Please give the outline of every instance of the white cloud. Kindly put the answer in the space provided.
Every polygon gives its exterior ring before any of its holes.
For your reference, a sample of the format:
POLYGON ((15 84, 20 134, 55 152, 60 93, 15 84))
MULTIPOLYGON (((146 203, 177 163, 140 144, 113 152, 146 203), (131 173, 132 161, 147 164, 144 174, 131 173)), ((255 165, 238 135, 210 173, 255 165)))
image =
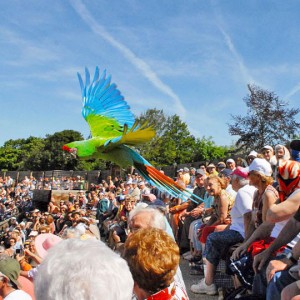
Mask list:
POLYGON ((75 10, 79 15, 90 27, 96 34, 100 36, 109 43, 115 48, 119 50, 129 62, 133 64, 155 87, 163 93, 169 96, 173 100, 176 107, 177 112, 185 118, 186 111, 180 99, 177 94, 173 91, 171 87, 164 83, 145 61, 137 56, 134 52, 124 45, 118 41, 110 34, 99 24, 96 21, 86 8, 83 3, 79 0, 70 0, 72 5, 75 10))

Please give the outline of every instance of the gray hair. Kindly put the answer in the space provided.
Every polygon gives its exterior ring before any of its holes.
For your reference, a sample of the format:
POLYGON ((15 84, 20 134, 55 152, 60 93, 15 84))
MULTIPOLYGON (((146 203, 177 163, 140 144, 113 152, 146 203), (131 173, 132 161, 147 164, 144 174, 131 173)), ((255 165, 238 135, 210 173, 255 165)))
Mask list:
POLYGON ((129 215, 129 218, 128 223, 130 223, 133 217, 137 216, 138 214, 145 213, 151 214, 151 219, 150 224, 147 224, 149 227, 154 228, 165 230, 166 230, 166 223, 164 215, 159 210, 148 206, 149 207, 140 207, 138 206, 132 210, 129 215))
POLYGON ((129 300, 132 298, 133 286, 133 279, 126 261, 100 241, 92 239, 86 240, 72 239, 62 241, 54 247, 50 249, 45 259, 39 267, 35 280, 35 295, 37 300, 84 300, 88 299, 125 300, 129 300))
POLYGON ((239 185, 243 187, 244 186, 248 184, 249 184, 249 180, 236 174, 233 174, 232 176, 232 180, 233 180, 237 179, 239 183, 239 185))

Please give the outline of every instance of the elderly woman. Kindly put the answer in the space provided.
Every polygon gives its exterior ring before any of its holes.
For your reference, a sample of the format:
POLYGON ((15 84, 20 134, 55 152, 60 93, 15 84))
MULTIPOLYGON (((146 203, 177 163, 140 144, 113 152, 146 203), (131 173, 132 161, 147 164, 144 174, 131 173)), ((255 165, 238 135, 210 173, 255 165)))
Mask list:
POLYGON ((179 248, 172 238, 163 230, 154 228, 149 228, 147 229, 141 229, 130 235, 125 243, 124 257, 127 262, 134 280, 134 294, 138 300, 159 299, 180 299, 184 300, 188 298, 184 290, 179 284, 180 283, 174 281, 174 277, 179 264, 180 257, 179 252, 179 248))

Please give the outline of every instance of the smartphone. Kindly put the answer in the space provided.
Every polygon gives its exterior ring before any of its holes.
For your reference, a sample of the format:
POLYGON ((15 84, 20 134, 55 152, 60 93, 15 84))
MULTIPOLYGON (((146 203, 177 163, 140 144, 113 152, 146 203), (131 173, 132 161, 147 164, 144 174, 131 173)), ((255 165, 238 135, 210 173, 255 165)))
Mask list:
POLYGON ((17 249, 16 250, 16 254, 20 254, 18 255, 22 256, 24 255, 24 251, 23 248, 19 248, 17 249))

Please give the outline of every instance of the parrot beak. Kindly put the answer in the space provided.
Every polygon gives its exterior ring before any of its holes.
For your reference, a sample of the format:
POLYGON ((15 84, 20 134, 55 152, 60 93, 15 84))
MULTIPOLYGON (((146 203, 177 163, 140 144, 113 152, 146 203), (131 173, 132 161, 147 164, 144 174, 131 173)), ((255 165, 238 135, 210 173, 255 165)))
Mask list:
POLYGON ((62 148, 62 150, 69 152, 75 159, 77 156, 77 148, 71 148, 66 145, 65 144, 62 148))
POLYGON ((70 152, 71 148, 66 145, 65 144, 62 148, 62 150, 69 152, 70 152))

